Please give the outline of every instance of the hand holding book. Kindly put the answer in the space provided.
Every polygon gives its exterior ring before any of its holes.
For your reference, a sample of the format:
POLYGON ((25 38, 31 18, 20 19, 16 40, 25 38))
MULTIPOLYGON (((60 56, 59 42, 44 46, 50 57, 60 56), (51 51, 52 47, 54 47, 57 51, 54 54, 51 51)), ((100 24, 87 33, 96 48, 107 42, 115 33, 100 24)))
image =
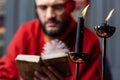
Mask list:
POLYGON ((46 78, 50 78, 50 80, 55 80, 52 78, 56 78, 58 80, 63 77, 70 76, 71 74, 68 58, 68 54, 65 53, 69 51, 67 47, 66 47, 64 43, 58 40, 54 40, 50 42, 45 44, 43 48, 44 50, 42 55, 41 56, 31 55, 24 55, 22 54, 17 56, 16 61, 18 68, 20 74, 23 79, 24 80, 33 80, 34 76, 35 77, 39 79, 41 78, 41 76, 45 78, 46 76, 46 78))
POLYGON ((34 74, 35 74, 34 80, 64 80, 64 77, 62 76, 60 76, 62 75, 58 73, 60 72, 57 72, 54 68, 50 66, 42 65, 37 72, 36 70, 34 74))

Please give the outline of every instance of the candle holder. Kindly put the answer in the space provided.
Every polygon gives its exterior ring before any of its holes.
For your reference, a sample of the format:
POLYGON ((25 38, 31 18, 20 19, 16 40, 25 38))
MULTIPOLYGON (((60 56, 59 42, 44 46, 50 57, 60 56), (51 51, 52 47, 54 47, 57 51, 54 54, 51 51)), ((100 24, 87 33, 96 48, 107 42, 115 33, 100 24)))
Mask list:
POLYGON ((106 62, 106 43, 107 43, 106 39, 112 36, 114 33, 116 29, 116 28, 105 23, 104 24, 97 26, 95 26, 94 30, 95 30, 97 35, 102 38, 103 38, 103 46, 102 50, 103 48, 102 55, 102 80, 105 80, 105 76, 106 72, 105 74, 106 62))
POLYGON ((69 55, 68 55, 70 59, 72 62, 80 64, 83 63, 87 62, 87 61, 89 57, 90 56, 86 53, 81 53, 69 52, 69 55))
POLYGON ((115 30, 115 27, 109 25, 105 23, 104 24, 97 26, 95 26, 94 30, 95 30, 97 35, 102 38, 106 38, 110 37, 114 34, 115 30))

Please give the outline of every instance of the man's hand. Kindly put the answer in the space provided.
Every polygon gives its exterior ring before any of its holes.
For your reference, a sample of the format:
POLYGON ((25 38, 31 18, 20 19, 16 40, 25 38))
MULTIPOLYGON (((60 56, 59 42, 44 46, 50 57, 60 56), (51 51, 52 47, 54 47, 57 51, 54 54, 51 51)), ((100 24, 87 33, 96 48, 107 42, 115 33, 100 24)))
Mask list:
POLYGON ((49 66, 41 66, 39 70, 40 71, 35 71, 34 75, 35 74, 34 80, 65 80, 64 77, 61 76, 56 70, 49 66))

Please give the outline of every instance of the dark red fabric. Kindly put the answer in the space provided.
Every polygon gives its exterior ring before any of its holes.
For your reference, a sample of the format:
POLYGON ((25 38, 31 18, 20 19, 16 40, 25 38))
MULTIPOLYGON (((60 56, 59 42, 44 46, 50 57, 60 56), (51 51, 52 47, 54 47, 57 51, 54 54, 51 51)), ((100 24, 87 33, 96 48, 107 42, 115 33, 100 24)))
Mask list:
MULTIPOLYGON (((45 44, 44 39, 44 35, 41 29, 40 28, 38 19, 34 19, 34 20, 28 22, 19 27, 19 28, 10 44, 9 45, 7 51, 8 54, 1 58, 0 61, 0 80, 19 80, 20 77, 16 66, 15 59, 18 54, 22 54, 37 55, 41 55, 43 45, 45 44)), ((84 40, 83 47, 83 51, 84 53, 88 53, 90 56, 90 57, 87 63, 83 64, 80 65, 80 73, 81 79, 79 80, 101 80, 101 74, 100 57, 100 53, 101 53, 99 41, 96 35, 91 31, 87 28, 85 26, 84 40)), ((64 34, 63 38, 61 40, 65 42, 68 47, 71 51, 74 51, 75 44, 76 30, 76 22, 73 20, 71 20, 70 25, 68 29, 64 34)), ((72 72, 72 76, 66 78, 66 80, 74 80, 75 78, 75 65, 74 63, 70 61, 71 68, 72 72)))

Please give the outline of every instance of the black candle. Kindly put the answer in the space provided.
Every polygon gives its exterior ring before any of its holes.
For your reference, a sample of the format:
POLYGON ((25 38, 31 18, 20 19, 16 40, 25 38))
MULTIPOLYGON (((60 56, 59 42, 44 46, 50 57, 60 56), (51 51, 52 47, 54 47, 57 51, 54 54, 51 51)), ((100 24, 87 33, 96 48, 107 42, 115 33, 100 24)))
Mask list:
POLYGON ((83 47, 83 42, 84 28, 84 18, 82 17, 78 17, 77 30, 76 39, 75 52, 78 53, 82 53, 83 47))

